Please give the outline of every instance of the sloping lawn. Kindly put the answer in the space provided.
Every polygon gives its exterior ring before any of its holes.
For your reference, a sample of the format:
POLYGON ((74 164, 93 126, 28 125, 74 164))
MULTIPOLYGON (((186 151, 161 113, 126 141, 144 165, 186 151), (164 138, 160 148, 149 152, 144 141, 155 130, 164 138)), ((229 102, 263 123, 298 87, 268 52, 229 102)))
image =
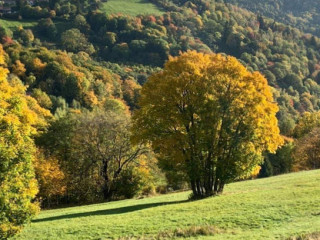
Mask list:
POLYGON ((23 26, 25 28, 31 28, 38 24, 37 23, 36 21, 20 21, 10 20, 0 19, 0 26, 1 26, 7 29, 14 30, 18 27, 21 26, 23 26))
POLYGON ((126 15, 135 16, 140 14, 144 15, 147 14, 156 15, 160 15, 163 13, 157 6, 150 2, 146 0, 109 0, 105 3, 103 3, 102 11, 104 11, 108 14, 114 14, 121 13, 126 15))
POLYGON ((316 232, 320 230, 320 171, 310 171, 290 174, 269 178, 240 182, 227 185, 223 195, 196 201, 187 201, 190 192, 177 193, 136 200, 137 199, 126 200, 100 204, 60 209, 43 211, 16 239, 104 239, 135 239, 143 236, 143 239, 171 238, 188 237, 188 239, 286 239, 292 236, 298 236, 316 232))

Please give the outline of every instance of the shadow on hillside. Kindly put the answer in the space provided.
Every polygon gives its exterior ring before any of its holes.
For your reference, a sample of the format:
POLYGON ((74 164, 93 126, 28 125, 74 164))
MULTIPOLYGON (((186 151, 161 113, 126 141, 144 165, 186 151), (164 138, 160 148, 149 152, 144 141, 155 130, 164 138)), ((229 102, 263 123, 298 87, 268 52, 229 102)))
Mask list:
POLYGON ((182 201, 164 202, 151 203, 145 204, 141 204, 111 209, 99 210, 87 212, 82 212, 71 214, 62 215, 45 218, 32 220, 33 223, 51 221, 65 219, 70 219, 75 218, 92 216, 107 215, 113 215, 131 212, 137 211, 145 209, 159 206, 177 204, 181 203, 188 202, 188 200, 180 200, 182 201))

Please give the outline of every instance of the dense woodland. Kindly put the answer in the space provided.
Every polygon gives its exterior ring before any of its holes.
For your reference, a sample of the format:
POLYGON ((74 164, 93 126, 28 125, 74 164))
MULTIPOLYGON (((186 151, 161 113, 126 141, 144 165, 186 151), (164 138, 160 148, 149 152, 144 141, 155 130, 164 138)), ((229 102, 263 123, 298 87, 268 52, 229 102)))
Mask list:
POLYGON ((225 2, 237 5, 243 8, 245 8, 258 14, 259 13, 263 15, 273 19, 276 21, 293 26, 307 33, 311 33, 315 35, 319 36, 319 25, 320 13, 319 15, 320 6, 319 2, 310 0, 301 1, 297 0, 282 0, 272 1, 254 0, 249 2, 244 0, 226 0, 225 2))
MULTIPOLYGON (((7 160, 0 163, 0 185, 6 183, 6 175, 12 171, 14 180, 22 171, 27 177, 23 184, 31 186, 22 200, 27 206, 29 214, 23 214, 23 221, 30 218, 37 208, 37 204, 31 205, 27 203, 36 196, 42 207, 51 207, 64 204, 90 203, 165 192, 189 187, 188 174, 177 170, 179 163, 170 163, 170 157, 159 154, 164 146, 153 147, 148 144, 132 141, 133 136, 131 117, 133 113, 141 111, 140 93, 149 77, 160 71, 170 56, 177 56, 189 50, 210 54, 214 52, 233 56, 239 60, 234 65, 241 69, 240 63, 246 67, 247 74, 258 71, 266 78, 279 109, 277 116, 280 132, 284 138, 283 147, 272 153, 263 150, 276 150, 276 147, 262 148, 258 152, 264 155, 264 161, 259 160, 260 168, 250 169, 250 174, 240 177, 236 170, 226 182, 259 176, 264 177, 295 171, 320 168, 318 154, 320 118, 320 62, 317 6, 315 1, 304 1, 302 8, 279 0, 277 4, 258 1, 240 1, 178 0, 150 0, 165 12, 156 16, 150 15, 128 16, 121 14, 107 15, 101 10, 102 2, 79 0, 70 1, 58 0, 43 1, 31 7, 26 1, 18 0, 15 14, 2 15, 5 19, 38 20, 37 26, 29 28, 18 27, 13 30, 0 25, 1 51, 1 63, 0 114, 1 123, 0 143, 9 145, 26 144, 31 148, 24 154, 21 149, 0 150, 1 159, 7 160), (10 165, 10 159, 18 159, 29 164, 23 169, 10 165), (31 184, 34 175, 39 183, 31 184), (10 135, 13 128, 15 135, 10 135), (248 8, 251 12, 240 7, 248 8)), ((8 217, 0 215, 0 239, 12 235, 20 229, 21 221, 10 226, 8 217)), ((11 180, 12 189, 18 188, 17 182, 11 180)), ((7 196, 0 189, 0 199, 7 196)), ((7 212, 16 211, 12 205, 7 212)), ((161 98, 161 93, 155 97, 161 98)))

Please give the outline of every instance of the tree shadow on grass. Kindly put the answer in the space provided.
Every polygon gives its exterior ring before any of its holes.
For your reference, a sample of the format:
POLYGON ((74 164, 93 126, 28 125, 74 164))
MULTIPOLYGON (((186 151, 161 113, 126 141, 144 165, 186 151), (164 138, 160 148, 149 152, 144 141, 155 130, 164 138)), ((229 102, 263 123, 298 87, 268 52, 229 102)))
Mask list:
POLYGON ((151 203, 145 204, 141 204, 111 209, 99 210, 87 212, 82 212, 70 214, 56 216, 38 219, 32 220, 33 223, 42 222, 52 221, 56 220, 69 219, 75 218, 92 216, 107 215, 113 215, 132 212, 150 208, 160 206, 176 204, 187 202, 189 201, 187 200, 180 200, 182 201, 162 202, 151 203))

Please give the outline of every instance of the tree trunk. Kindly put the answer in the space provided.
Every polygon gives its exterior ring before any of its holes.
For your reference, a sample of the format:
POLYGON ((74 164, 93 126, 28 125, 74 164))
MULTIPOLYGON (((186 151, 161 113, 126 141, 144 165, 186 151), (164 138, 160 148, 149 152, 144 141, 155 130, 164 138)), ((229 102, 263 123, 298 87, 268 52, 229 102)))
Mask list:
POLYGON ((191 186, 193 193, 194 197, 196 194, 196 188, 195 181, 193 180, 191 180, 191 186))
POLYGON ((213 159, 206 159, 206 160, 202 158, 202 159, 207 162, 201 167, 196 168, 196 166, 190 166, 188 174, 189 174, 189 176, 191 188, 193 192, 193 198, 197 199, 212 196, 222 192, 224 186, 220 186, 221 182, 216 173, 217 169, 213 167, 213 163, 209 162, 213 159))
POLYGON ((206 177, 208 178, 204 181, 206 182, 205 187, 205 195, 208 196, 212 196, 213 194, 213 186, 211 174, 210 174, 206 177))
POLYGON ((213 193, 216 194, 217 194, 219 186, 219 181, 216 177, 215 179, 213 193))
POLYGON ((208 197, 214 195, 214 193, 218 192, 219 186, 214 186, 218 189, 215 191, 213 189, 213 184, 211 180, 210 179, 206 179, 203 181, 199 180, 191 180, 191 187, 193 194, 193 198, 197 199, 202 198, 208 197))
POLYGON ((103 164, 102 172, 102 176, 104 180, 103 187, 102 192, 103 190, 103 194, 104 200, 107 200, 111 198, 112 194, 111 187, 109 186, 109 182, 108 171, 107 173, 108 169, 108 164, 106 160, 103 164))
POLYGON ((103 189, 103 192, 104 200, 109 200, 112 196, 112 191, 107 187, 103 189))
POLYGON ((224 182, 221 182, 218 189, 218 194, 221 194, 223 192, 224 186, 225 185, 224 182))
POLYGON ((201 185, 199 180, 196 181, 197 191, 197 196, 202 197, 201 185))

